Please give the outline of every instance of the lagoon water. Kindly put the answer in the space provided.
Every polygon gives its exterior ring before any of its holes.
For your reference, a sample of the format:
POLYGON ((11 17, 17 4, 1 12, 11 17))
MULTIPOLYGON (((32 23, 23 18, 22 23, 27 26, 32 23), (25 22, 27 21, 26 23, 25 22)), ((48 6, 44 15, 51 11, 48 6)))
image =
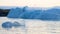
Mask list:
POLYGON ((15 19, 4 17, 0 17, 0 34, 60 34, 60 21, 45 21, 41 20, 29 19, 15 19), (6 29, 1 26, 2 24, 3 23, 8 21, 12 23, 14 22, 18 22, 24 25, 25 23, 25 26, 17 27, 13 27, 9 29, 8 28, 6 29))

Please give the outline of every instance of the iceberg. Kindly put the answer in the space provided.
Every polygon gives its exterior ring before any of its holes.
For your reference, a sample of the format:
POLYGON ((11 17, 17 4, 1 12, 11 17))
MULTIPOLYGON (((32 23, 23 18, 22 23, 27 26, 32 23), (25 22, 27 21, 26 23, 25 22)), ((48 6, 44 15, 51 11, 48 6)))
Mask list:
POLYGON ((39 20, 53 20, 54 21, 54 20, 60 20, 60 9, 57 9, 57 8, 52 8, 47 10, 42 10, 42 9, 39 9, 37 8, 37 9, 32 9, 30 10, 29 9, 25 7, 24 9, 16 8, 16 9, 13 9, 9 13, 7 17, 9 17, 9 18, 19 18, 20 19, 21 18, 21 19, 39 19, 39 20), (38 10, 37 10, 38 9, 38 10))

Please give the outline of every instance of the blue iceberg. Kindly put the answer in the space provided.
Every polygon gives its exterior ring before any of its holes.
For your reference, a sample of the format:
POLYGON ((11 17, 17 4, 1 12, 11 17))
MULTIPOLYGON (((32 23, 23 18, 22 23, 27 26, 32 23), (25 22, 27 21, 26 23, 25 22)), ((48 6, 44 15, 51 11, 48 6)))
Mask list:
POLYGON ((10 22, 4 22, 3 24, 2 22, 2 27, 5 28, 9 29, 12 28, 12 23, 10 22))
POLYGON ((41 10, 41 9, 40 10, 37 8, 37 9, 31 9, 30 11, 28 8, 20 9, 20 8, 12 9, 12 11, 10 11, 7 17, 9 17, 9 18, 22 18, 22 19, 39 19, 39 20, 53 20, 53 21, 56 20, 57 21, 57 20, 60 20, 60 9, 57 9, 57 8, 52 8, 47 10, 41 10), (21 10, 23 10, 21 11, 21 10), (38 9, 38 10, 37 9, 38 9))

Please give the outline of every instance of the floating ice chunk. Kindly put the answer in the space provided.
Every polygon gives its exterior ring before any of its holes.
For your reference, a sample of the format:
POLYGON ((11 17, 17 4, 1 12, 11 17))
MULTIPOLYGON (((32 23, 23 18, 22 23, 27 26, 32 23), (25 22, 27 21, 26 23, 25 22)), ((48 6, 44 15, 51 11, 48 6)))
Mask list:
POLYGON ((2 27, 5 28, 10 29, 8 28, 12 28, 12 23, 10 22, 4 22, 3 24, 2 22, 2 27))
POLYGON ((20 27, 22 25, 20 23, 16 22, 14 22, 13 25, 15 27, 20 27))
POLYGON ((22 24, 18 22, 14 22, 13 25, 13 27, 17 28, 20 27, 25 27, 25 24, 24 23, 22 24))

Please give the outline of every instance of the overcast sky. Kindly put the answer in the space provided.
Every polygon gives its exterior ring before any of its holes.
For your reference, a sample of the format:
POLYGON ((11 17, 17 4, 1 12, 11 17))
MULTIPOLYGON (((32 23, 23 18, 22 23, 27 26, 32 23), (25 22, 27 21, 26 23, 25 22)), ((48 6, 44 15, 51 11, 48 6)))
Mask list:
POLYGON ((60 0, 0 0, 0 6, 24 6, 37 7, 49 7, 56 6, 60 6, 60 0))

